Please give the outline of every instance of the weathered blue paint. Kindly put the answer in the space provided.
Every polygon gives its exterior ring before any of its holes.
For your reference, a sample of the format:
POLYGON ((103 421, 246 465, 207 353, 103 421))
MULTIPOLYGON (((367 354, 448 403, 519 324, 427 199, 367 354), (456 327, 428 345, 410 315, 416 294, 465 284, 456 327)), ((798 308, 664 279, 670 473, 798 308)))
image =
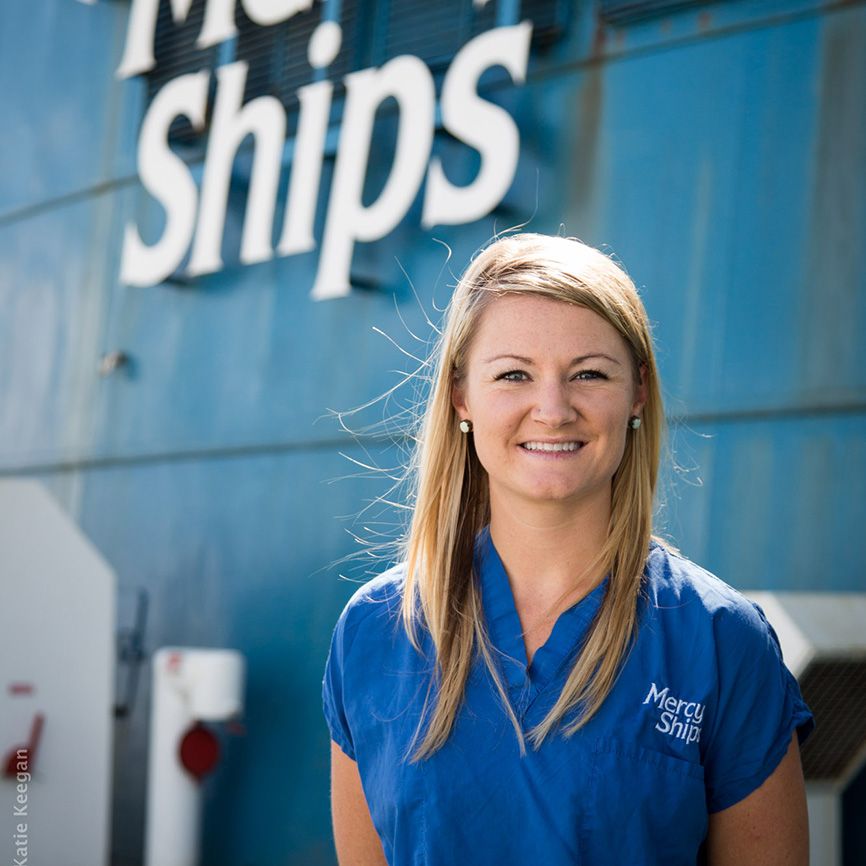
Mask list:
MULTIPOLYGON (((122 587, 145 587, 151 599, 148 647, 170 643, 237 646, 250 660, 246 737, 225 737, 225 761, 207 786, 205 862, 213 865, 332 864, 327 798, 327 734, 319 710, 319 685, 330 628, 353 586, 336 578, 342 570, 361 580, 366 567, 333 564, 357 547, 347 530, 396 532, 399 516, 390 510, 344 521, 389 487, 386 479, 329 480, 361 471, 338 454, 368 460, 326 412, 356 406, 392 387, 415 364, 372 328, 380 328, 411 352, 422 355, 432 334, 423 317, 444 306, 457 274, 490 233, 524 222, 538 231, 565 231, 614 250, 641 288, 655 325, 678 472, 670 472, 658 524, 685 552, 740 588, 865 590, 866 576, 856 540, 866 517, 866 267, 866 11, 862 3, 756 0, 714 5, 619 29, 601 27, 590 3, 573 5, 568 36, 533 61, 527 86, 493 90, 521 124, 522 156, 513 187, 496 213, 472 226, 420 231, 420 201, 388 239, 357 247, 352 275, 364 289, 336 302, 310 302, 317 252, 241 269, 236 262, 249 154, 238 158, 224 248, 228 265, 221 274, 182 284, 130 290, 117 281, 123 223, 133 218, 156 238, 163 216, 135 180, 135 146, 143 105, 143 83, 113 79, 124 41, 128 3, 18 0, 0 10, 0 87, 4 125, 0 169, 0 473, 40 476, 116 568, 122 587), (100 356, 114 348, 128 353, 132 363, 104 380, 96 372, 100 356)), ((113 863, 140 862, 148 689, 145 678, 133 714, 117 726, 113 863)), ((478 157, 445 136, 435 144, 452 178, 470 180, 478 157)), ((368 187, 381 185, 394 135, 382 125, 368 187)), ((387 467, 400 459, 385 437, 367 447, 387 467)), ((381 418, 380 405, 349 421, 357 428, 381 418)))

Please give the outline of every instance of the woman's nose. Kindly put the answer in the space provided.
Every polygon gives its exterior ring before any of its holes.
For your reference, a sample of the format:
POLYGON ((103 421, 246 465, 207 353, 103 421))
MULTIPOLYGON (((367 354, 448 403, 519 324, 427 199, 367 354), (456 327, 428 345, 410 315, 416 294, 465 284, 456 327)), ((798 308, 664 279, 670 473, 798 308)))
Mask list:
POLYGON ((557 427, 575 420, 578 416, 578 412, 572 401, 567 384, 558 381, 539 384, 536 393, 536 404, 533 411, 533 419, 552 427, 557 427))

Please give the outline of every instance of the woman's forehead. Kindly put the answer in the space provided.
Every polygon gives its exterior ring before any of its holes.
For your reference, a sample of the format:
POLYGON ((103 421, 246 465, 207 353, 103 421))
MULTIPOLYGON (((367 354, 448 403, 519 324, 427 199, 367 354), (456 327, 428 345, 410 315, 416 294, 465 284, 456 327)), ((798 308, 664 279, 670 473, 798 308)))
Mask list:
POLYGON ((483 352, 497 346, 503 351, 521 346, 527 349, 533 347, 536 352, 549 352, 566 346, 584 347, 588 341, 610 349, 613 345, 627 351, 626 343, 613 326, 597 313, 583 306, 552 298, 526 294, 506 294, 492 298, 480 314, 471 343, 472 348, 483 352))

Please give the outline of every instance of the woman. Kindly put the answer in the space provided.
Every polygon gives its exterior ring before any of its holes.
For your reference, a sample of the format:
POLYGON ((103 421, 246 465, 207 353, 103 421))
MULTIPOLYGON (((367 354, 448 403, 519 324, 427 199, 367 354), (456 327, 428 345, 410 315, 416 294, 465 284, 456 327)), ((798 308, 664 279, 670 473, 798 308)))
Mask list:
POLYGON ((799 748, 815 724, 781 655, 776 636, 760 608, 650 534, 664 410, 646 313, 630 278, 606 256, 574 239, 523 234, 497 240, 474 259, 454 292, 431 366, 435 370, 412 465, 412 519, 399 564, 358 589, 334 629, 323 685, 324 712, 332 735, 332 805, 335 840, 340 866, 421 864, 473 866, 687 864, 807 864, 809 839, 799 748))

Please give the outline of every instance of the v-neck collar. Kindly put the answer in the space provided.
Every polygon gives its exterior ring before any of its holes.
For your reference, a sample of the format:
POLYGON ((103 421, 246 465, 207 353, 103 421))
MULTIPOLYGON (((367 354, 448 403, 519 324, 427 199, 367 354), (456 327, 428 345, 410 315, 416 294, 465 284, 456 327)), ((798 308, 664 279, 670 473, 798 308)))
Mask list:
POLYGON ((493 645, 501 654, 501 665, 509 689, 528 693, 528 697, 533 698, 556 677, 566 662, 572 658, 592 619, 602 603, 609 580, 609 575, 588 594, 560 614, 545 644, 535 652, 531 665, 527 665, 527 656, 522 634, 522 628, 507 573, 500 557, 493 544, 489 524, 477 535, 475 549, 476 570, 480 579, 483 606, 489 636, 493 645))

